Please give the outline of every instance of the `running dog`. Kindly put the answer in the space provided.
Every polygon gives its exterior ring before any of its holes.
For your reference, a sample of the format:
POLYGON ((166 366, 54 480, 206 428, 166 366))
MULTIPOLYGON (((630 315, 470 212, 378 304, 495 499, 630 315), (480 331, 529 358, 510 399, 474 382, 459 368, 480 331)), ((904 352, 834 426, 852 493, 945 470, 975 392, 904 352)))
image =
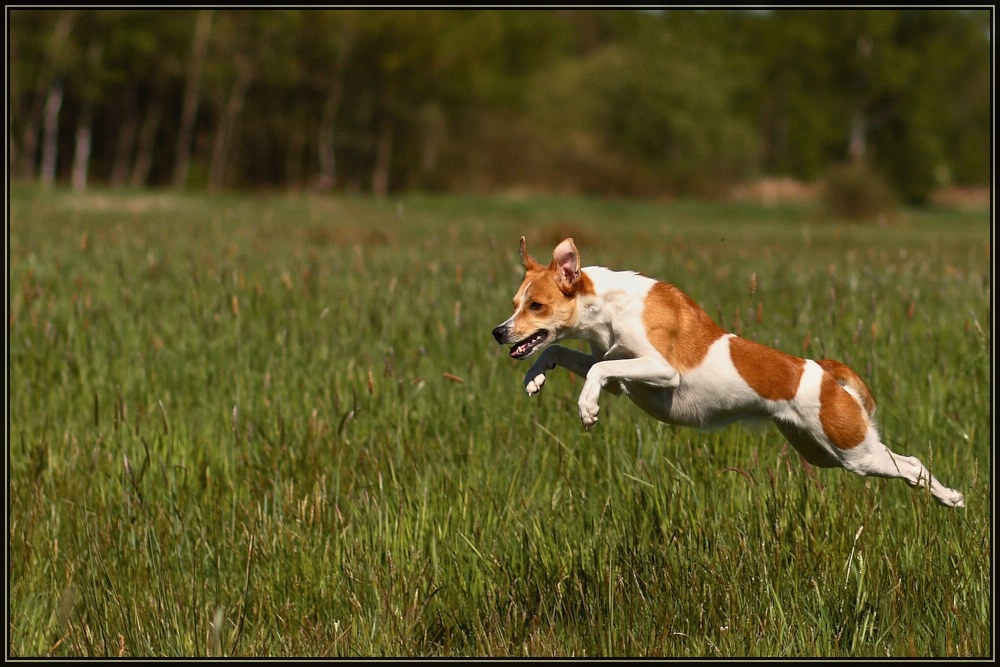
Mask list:
POLYGON ((580 255, 571 237, 558 244, 547 267, 529 256, 523 236, 518 247, 525 276, 513 299, 514 313, 491 332, 498 343, 510 345, 510 356, 519 361, 540 350, 523 383, 528 396, 537 394, 544 386, 547 372, 560 365, 585 380, 578 401, 579 415, 586 430, 598 421, 600 389, 628 396, 638 407, 661 422, 704 429, 719 428, 746 419, 769 419, 810 464, 821 467, 838 467, 859 475, 903 479, 913 486, 925 486, 941 504, 964 507, 964 494, 941 484, 917 458, 895 454, 882 443, 874 420, 875 404, 869 388, 853 370, 838 361, 801 359, 722 330, 696 302, 675 286, 633 272, 581 266, 580 255), (552 344, 566 338, 589 342, 591 354, 552 344))

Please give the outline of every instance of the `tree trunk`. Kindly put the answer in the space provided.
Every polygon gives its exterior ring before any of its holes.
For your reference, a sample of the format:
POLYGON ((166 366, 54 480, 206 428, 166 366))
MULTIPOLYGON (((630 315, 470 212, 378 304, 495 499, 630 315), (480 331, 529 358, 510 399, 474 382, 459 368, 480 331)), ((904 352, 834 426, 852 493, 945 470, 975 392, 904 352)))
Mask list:
POLYGON ((49 187, 54 184, 58 157, 58 123, 63 99, 64 83, 61 78, 56 78, 49 90, 44 109, 43 122, 42 151, 40 173, 40 180, 43 186, 49 187))
POLYGON ((191 57, 187 73, 181 115, 176 144, 173 183, 175 187, 184 187, 187 180, 190 163, 190 154, 200 93, 201 75, 211 31, 211 27, 214 14, 214 10, 200 10, 197 16, 191 51, 191 57))
POLYGON ((162 79, 157 79, 153 89, 143 122, 139 131, 135 160, 129 182, 132 187, 139 187, 147 185, 153 161, 156 135, 163 115, 164 99, 164 83, 162 79))
MULTIPOLYGON (((71 187, 76 191, 82 191, 86 189, 92 149, 94 109, 95 105, 94 99, 99 89, 95 84, 85 85, 82 106, 78 116, 75 134, 74 156, 71 171, 71 187)), ((87 49, 86 58, 87 68, 92 72, 100 72, 102 63, 102 49, 100 44, 94 43, 87 49)))
POLYGON ((423 136, 419 180, 418 186, 425 186, 427 178, 431 176, 437 167, 447 132, 447 123, 443 112, 438 106, 429 106, 422 110, 420 123, 423 136))
MULTIPOLYGON (((76 10, 62 12, 53 30, 47 51, 46 63, 44 63, 36 85, 36 91, 32 108, 26 120, 22 134, 20 166, 22 176, 29 178, 34 176, 38 158, 37 153, 39 142, 39 125, 45 123, 45 115, 52 94, 53 82, 61 68, 59 63, 63 49, 68 42, 69 37, 78 14, 76 10)), ((60 84, 60 104, 62 94, 60 84)))
POLYGON ((235 129, 240 117, 248 88, 253 77, 253 68, 246 59, 237 59, 236 64, 237 75, 227 101, 218 125, 209 168, 208 183, 209 189, 215 191, 221 189, 224 184, 226 168, 232 140, 235 135, 235 129))
POLYGON ((340 32, 341 50, 335 64, 332 76, 327 87, 327 93, 321 116, 317 141, 317 153, 319 168, 317 187, 324 191, 333 189, 336 185, 335 127, 344 91, 344 76, 352 51, 355 37, 353 27, 345 27, 340 32))
POLYGON ((92 101, 87 101, 79 116, 75 134, 75 145, 74 156, 71 174, 71 186, 74 191, 82 191, 86 189, 91 152, 93 127, 94 106, 92 101))
POLYGON ((297 126, 293 129, 289 130, 285 163, 285 183, 292 188, 297 189, 303 185, 303 175, 305 171, 303 167, 304 159, 308 151, 309 138, 304 130, 300 129, 301 126, 297 126))
POLYGON ((859 83, 858 87, 860 91, 857 95, 856 105, 850 120, 848 154, 851 162, 858 164, 865 162, 867 153, 866 144, 869 120, 866 115, 865 108, 865 101, 869 96, 869 78, 867 70, 870 65, 870 60, 873 49, 873 39, 866 35, 860 35, 856 41, 856 52, 861 63, 861 69, 857 76, 859 83))
POLYGON ((334 188, 336 184, 335 131, 335 124, 339 109, 343 90, 342 82, 338 77, 329 88, 321 116, 317 141, 317 148, 319 167, 317 186, 321 191, 328 191, 334 188))
POLYGON ((866 146, 867 120, 863 112, 859 110, 852 115, 849 137, 849 145, 848 149, 850 161, 857 164, 864 163, 866 156, 866 146))
POLYGON ((138 125, 135 90, 132 89, 123 104, 122 117, 115 133, 116 138, 114 158, 109 178, 112 186, 119 187, 126 185, 132 157, 134 152, 138 125))
POLYGON ((373 183, 372 187, 374 196, 380 199, 385 197, 388 193, 393 141, 394 126, 390 117, 386 114, 380 124, 376 144, 375 164, 373 174, 373 183))

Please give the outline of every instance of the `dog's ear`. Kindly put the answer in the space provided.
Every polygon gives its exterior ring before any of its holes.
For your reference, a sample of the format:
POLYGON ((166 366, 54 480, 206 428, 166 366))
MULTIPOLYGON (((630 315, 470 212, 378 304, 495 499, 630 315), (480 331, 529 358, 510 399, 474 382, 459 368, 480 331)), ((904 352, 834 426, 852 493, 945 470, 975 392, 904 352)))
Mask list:
POLYGON ((522 264, 526 270, 529 270, 541 268, 541 265, 532 257, 528 253, 526 249, 526 241, 524 236, 521 236, 519 243, 519 253, 522 264))
POLYGON ((556 274, 556 282, 564 292, 570 292, 580 276, 580 257, 572 238, 567 238, 558 245, 553 252, 552 267, 556 274))

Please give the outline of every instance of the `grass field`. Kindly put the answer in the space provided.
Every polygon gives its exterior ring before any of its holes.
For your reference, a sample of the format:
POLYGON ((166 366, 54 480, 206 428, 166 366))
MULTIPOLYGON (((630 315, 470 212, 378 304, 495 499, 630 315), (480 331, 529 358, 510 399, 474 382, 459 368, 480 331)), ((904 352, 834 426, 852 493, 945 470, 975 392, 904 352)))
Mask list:
POLYGON ((41 191, 15 188, 9 200, 8 390, 8 657, 55 656, 563 656, 812 657, 993 656, 991 239, 989 210, 902 210, 881 226, 829 220, 807 204, 768 208, 748 204, 656 203, 529 197, 407 197, 392 201, 296 196, 41 191), (625 400, 605 396, 598 426, 584 433, 576 411, 579 382, 556 370, 538 397, 523 395, 524 363, 513 362, 489 331, 509 315, 511 297, 521 277, 516 241, 522 233, 540 260, 565 236, 574 236, 585 263, 637 269, 683 288, 727 329, 800 356, 837 358, 859 370, 875 393, 883 438, 899 453, 919 456, 943 483, 966 493, 966 509, 946 509, 900 480, 870 479, 807 467, 773 427, 700 432, 658 424, 625 400))

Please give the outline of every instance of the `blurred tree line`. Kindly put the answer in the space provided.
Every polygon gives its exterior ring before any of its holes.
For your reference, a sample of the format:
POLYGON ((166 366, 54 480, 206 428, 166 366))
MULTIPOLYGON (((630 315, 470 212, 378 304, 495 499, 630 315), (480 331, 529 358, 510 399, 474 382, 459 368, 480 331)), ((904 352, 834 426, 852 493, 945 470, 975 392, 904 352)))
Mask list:
POLYGON ((408 190, 485 191, 501 188, 621 195, 718 194, 734 184, 769 175, 816 181, 836 164, 864 164, 910 202, 923 202, 936 187, 991 182, 991 9, 570 10, 422 9, 8 9, 9 178, 18 180, 88 186, 309 189, 385 193, 408 190))

